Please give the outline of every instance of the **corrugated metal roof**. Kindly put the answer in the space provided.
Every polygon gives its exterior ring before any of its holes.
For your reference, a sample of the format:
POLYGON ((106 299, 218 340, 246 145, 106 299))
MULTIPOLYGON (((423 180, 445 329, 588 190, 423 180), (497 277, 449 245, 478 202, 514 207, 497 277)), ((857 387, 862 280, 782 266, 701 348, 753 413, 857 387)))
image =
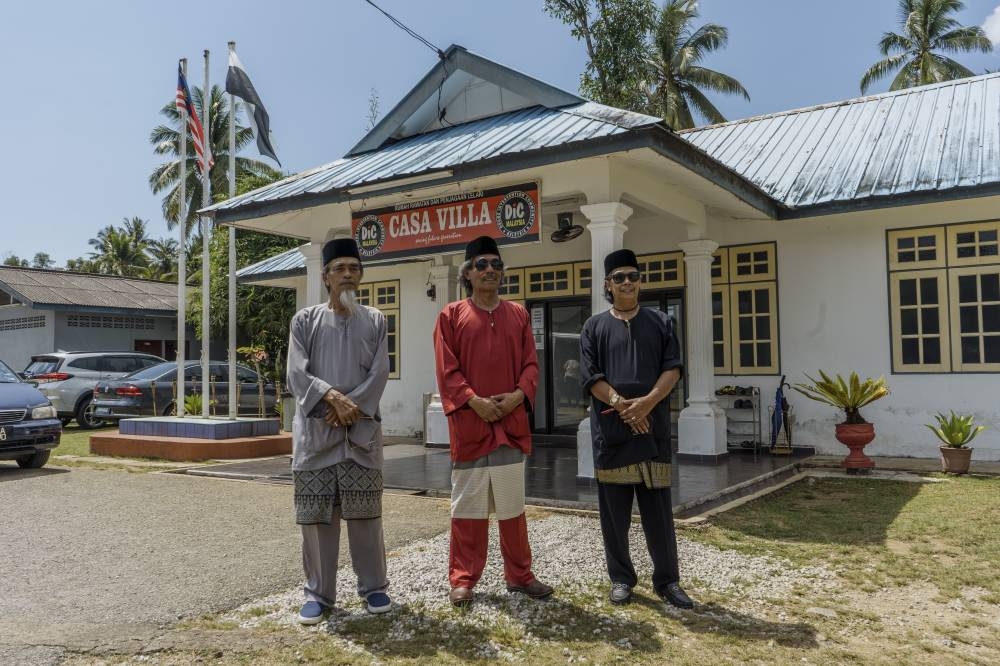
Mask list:
POLYGON ((1000 73, 996 73, 808 108, 767 115, 680 132, 680 136, 746 178, 788 208, 793 208, 1000 183, 1000 73))
POLYGON ((661 119, 590 102, 554 110, 538 106, 486 118, 410 137, 372 152, 344 159, 295 175, 273 184, 211 206, 208 210, 224 210, 311 194, 318 194, 430 172, 510 154, 558 146, 621 134, 635 128, 659 124, 661 119))
POLYGON ((272 278, 291 273, 304 272, 305 268, 305 258, 299 248, 294 248, 238 270, 236 274, 238 280, 251 280, 258 277, 272 278))
POLYGON ((177 284, 173 283, 76 273, 54 270, 34 269, 0 266, 0 289, 7 291, 16 299, 36 307, 54 306, 61 307, 70 307, 74 306, 127 311, 135 310, 173 312, 177 311, 177 284))

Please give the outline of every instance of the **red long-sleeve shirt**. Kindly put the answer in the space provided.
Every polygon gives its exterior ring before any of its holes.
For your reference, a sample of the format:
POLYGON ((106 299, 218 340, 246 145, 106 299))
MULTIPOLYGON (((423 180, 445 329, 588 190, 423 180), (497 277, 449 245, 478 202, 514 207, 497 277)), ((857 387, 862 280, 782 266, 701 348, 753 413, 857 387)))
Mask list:
POLYGON ((448 304, 438 316, 434 336, 437 381, 444 411, 448 418, 452 461, 468 461, 481 458, 504 444, 509 444, 527 454, 531 452, 531 435, 527 411, 534 402, 538 379, 537 357, 528 314, 524 307, 504 300, 492 313, 478 307, 469 299, 448 304), (484 398, 503 393, 514 392, 518 387, 524 392, 525 401, 502 419, 493 423, 485 422, 467 403, 474 395, 484 398))

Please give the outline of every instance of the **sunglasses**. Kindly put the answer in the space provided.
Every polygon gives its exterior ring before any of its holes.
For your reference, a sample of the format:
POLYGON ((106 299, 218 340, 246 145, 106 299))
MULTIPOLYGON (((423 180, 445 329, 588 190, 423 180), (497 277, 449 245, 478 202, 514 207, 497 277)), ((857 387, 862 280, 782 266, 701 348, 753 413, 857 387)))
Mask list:
POLYGON ((639 282, 641 276, 639 271, 622 271, 611 274, 608 278, 616 284, 622 284, 626 279, 633 284, 639 282))
POLYGON ((487 267, 491 267, 496 271, 502 271, 504 268, 504 262, 498 258, 493 259, 479 258, 473 265, 476 270, 480 272, 486 271, 487 267))

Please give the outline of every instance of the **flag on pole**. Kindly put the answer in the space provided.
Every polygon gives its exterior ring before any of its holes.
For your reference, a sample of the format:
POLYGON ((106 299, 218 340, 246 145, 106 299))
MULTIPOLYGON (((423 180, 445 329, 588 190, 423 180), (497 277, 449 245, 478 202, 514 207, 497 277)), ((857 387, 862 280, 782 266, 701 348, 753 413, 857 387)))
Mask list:
MULTIPOLYGON (((193 104, 189 88, 180 65, 178 65, 178 78, 176 98, 176 106, 179 112, 186 111, 188 120, 187 124, 197 156, 197 167, 203 174, 205 170, 205 147, 203 127, 193 104)), ((215 164, 209 150, 209 160, 210 166, 215 164)))
POLYGON ((271 158, 281 166, 271 142, 269 126, 269 116, 262 103, 259 96, 233 49, 229 53, 229 64, 226 82, 226 92, 242 99, 248 110, 249 121, 256 136, 257 145, 260 154, 271 158))

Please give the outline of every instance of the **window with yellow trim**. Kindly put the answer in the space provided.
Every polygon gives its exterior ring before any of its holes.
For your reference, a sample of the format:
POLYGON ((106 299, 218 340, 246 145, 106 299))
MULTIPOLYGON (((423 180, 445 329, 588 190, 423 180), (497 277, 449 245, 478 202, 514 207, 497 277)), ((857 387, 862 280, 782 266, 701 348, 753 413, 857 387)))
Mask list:
POLYGON ((498 294, 506 300, 514 300, 523 299, 524 269, 505 269, 502 281, 498 290, 498 294))
POLYGON ((989 221, 887 231, 887 261, 889 276, 890 316, 893 371, 897 373, 918 372, 1000 372, 1000 221, 989 221))
POLYGON ((776 285, 773 281, 760 283, 734 284, 730 286, 730 305, 732 345, 732 374, 773 374, 778 372, 777 319, 776 285))
POLYGON ((592 283, 592 267, 591 262, 578 262, 574 264, 574 273, 575 295, 586 295, 590 294, 592 283))
POLYGON ((400 340, 399 329, 401 321, 400 314, 400 280, 395 280, 365 283, 360 284, 357 293, 357 302, 362 305, 374 307, 385 315, 387 324, 387 342, 389 361, 389 379, 400 379, 400 340))
POLYGON ((574 293, 574 273, 572 264, 558 264, 549 266, 525 268, 525 277, 527 288, 526 295, 536 297, 551 297, 571 295, 574 293))
POLYGON ((711 274, 712 284, 726 284, 729 282, 728 259, 728 249, 719 247, 713 255, 713 260, 711 266, 711 274))
POLYGON ((721 286, 713 288, 712 295, 712 314, 713 352, 714 366, 717 373, 722 374, 731 374, 729 335, 727 329, 727 323, 729 319, 729 286, 721 286))
POLYGON ((739 246, 732 246, 727 248, 729 258, 728 265, 729 283, 744 282, 751 282, 775 279, 776 272, 775 261, 775 243, 770 243, 739 246))
POLYGON ((639 270, 642 275, 643 287, 657 289, 682 287, 685 283, 683 253, 678 252, 637 256, 639 270))

